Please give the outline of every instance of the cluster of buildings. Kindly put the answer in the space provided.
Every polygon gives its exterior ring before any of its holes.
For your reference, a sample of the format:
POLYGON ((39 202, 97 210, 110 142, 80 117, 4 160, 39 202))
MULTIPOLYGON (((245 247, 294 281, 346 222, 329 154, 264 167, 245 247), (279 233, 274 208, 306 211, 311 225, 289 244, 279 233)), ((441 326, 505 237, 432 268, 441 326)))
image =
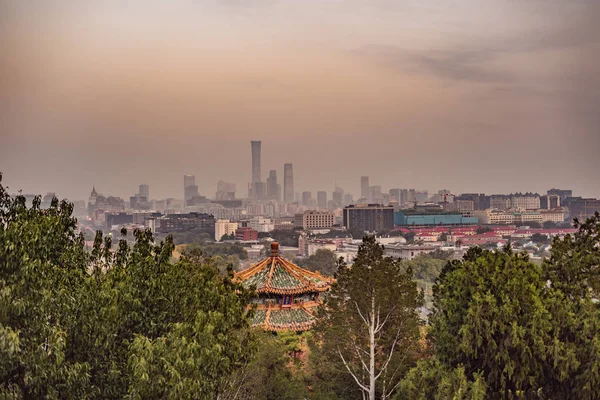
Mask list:
MULTIPOLYGON (((297 253, 301 256, 309 256, 320 248, 330 249, 341 257, 350 258, 357 250, 360 233, 368 232, 382 235, 390 255, 408 259, 439 246, 458 242, 467 245, 509 240, 524 229, 558 229, 565 233, 574 217, 583 220, 600 210, 600 200, 573 196, 572 190, 550 189, 545 194, 529 193, 495 194, 467 193, 456 195, 445 189, 432 193, 425 190, 394 188, 384 191, 380 185, 372 185, 369 176, 360 176, 360 196, 356 199, 337 185, 331 195, 325 191, 295 192, 293 165, 286 162, 283 167, 283 185, 278 179, 278 171, 272 168, 263 179, 261 167, 262 141, 251 141, 252 179, 248 186, 248 195, 243 198, 236 197, 236 184, 219 180, 215 195, 211 198, 200 194, 195 175, 183 176, 183 198, 151 199, 149 184, 140 184, 137 193, 126 201, 118 197, 101 195, 93 187, 87 206, 87 214, 92 226, 107 230, 118 230, 120 226, 143 227, 158 233, 167 233, 193 231, 206 233, 216 241, 233 240, 255 243, 271 231, 292 230, 302 233, 297 253), (404 234, 414 234, 414 244, 403 243, 403 237, 389 238, 384 236, 394 231, 404 234), (313 239, 318 234, 327 234, 332 231, 336 232, 336 239, 313 239), (476 234, 477 227, 483 225, 490 228, 487 233, 476 234)), ((552 230, 541 234, 555 235, 552 230)), ((77 206, 84 209, 85 203, 77 206)))

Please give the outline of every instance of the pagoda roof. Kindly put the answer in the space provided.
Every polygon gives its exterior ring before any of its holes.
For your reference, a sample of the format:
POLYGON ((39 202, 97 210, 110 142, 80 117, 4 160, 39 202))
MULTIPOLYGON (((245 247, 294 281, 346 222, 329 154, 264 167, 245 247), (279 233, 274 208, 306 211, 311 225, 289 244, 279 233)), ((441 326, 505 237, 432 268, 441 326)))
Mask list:
POLYGON ((308 309, 300 307, 296 308, 286 309, 269 308, 256 310, 252 323, 255 326, 261 326, 264 330, 271 331, 305 331, 311 329, 316 322, 315 318, 308 309))
POLYGON ((322 275, 318 272, 313 272, 302 268, 279 256, 278 245, 277 241, 271 244, 271 255, 253 266, 235 275, 236 279, 242 283, 246 288, 255 287, 258 294, 264 293, 284 295, 292 295, 305 293, 324 292, 330 289, 333 278, 327 277, 322 275))

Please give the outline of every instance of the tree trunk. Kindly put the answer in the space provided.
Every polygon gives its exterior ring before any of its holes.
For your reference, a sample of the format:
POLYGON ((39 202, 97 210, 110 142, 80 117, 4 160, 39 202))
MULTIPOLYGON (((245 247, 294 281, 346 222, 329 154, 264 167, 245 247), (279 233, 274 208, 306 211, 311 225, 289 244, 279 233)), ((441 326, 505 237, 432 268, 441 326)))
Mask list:
POLYGON ((372 293, 371 310, 370 327, 369 331, 370 335, 370 360, 369 371, 370 375, 369 392, 369 400, 375 400, 375 388, 376 384, 375 373, 375 297, 372 293))

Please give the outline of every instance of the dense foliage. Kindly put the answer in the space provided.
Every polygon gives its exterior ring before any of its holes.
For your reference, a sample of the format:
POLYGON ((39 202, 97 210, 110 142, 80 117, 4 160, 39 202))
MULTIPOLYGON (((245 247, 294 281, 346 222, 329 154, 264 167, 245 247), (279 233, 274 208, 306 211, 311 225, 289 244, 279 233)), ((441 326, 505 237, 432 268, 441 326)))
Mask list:
POLYGON ((386 399, 395 392, 403 375, 416 358, 419 351, 418 337, 420 323, 417 310, 422 304, 422 296, 412 278, 410 271, 405 271, 399 262, 383 255, 383 247, 377 243, 374 237, 366 237, 351 268, 343 265, 338 269, 337 280, 328 297, 320 319, 320 324, 317 331, 323 343, 323 349, 331 362, 343 365, 363 395, 371 400, 378 398, 386 399))
POLYGON ((429 339, 433 358, 421 363, 407 375, 401 386, 402 398, 437 398, 452 382, 467 381, 458 398, 478 398, 485 390, 485 398, 588 399, 600 398, 600 324, 597 302, 597 291, 600 286, 598 270, 600 263, 600 216, 596 215, 581 225, 579 231, 573 236, 553 239, 551 255, 542 265, 533 264, 526 254, 515 254, 508 246, 502 251, 489 251, 476 248, 471 249, 462 260, 449 262, 444 268, 434 288, 434 310, 430 316, 429 339))
POLYGON ((137 231, 133 248, 123 241, 113 250, 110 238, 103 239, 98 233, 92 252, 86 251, 82 235, 77 234, 70 203, 54 200, 48 210, 40 210, 40 198, 35 199, 31 208, 26 208, 23 196, 9 197, 0 184, 0 398, 209 398, 228 391, 231 374, 242 368, 252 355, 254 347, 246 310, 250 294, 231 280, 232 276, 221 277, 215 268, 198 264, 184 255, 176 264, 171 261, 172 241, 168 239, 157 245, 149 232, 137 231))
POLYGON ((314 254, 306 258, 302 259, 298 259, 294 260, 296 264, 311 271, 317 271, 326 276, 333 276, 337 270, 338 262, 334 252, 330 250, 326 249, 318 249, 314 254))

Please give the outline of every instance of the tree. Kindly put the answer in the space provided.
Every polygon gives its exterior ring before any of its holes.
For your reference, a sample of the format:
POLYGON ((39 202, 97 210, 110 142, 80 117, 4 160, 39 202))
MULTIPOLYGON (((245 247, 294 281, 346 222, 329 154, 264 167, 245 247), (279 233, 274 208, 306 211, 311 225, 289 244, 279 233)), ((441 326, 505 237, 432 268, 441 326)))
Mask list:
POLYGON ((77 233, 71 204, 54 199, 49 209, 41 211, 39 196, 28 209, 23 196, 10 197, 0 184, 0 343, 0 398, 205 398, 217 395, 227 389, 228 377, 246 364, 254 351, 253 336, 250 332, 247 307, 251 294, 232 280, 232 273, 222 278, 213 266, 199 264, 185 254, 176 264, 170 260, 174 245, 170 238, 156 245, 150 231, 135 231, 135 244, 132 248, 122 239, 114 250, 111 239, 97 233, 92 251, 87 253, 82 235, 77 233))
POLYGON ((507 246, 502 252, 495 252, 478 249, 469 250, 462 261, 452 261, 445 266, 434 288, 434 309, 430 317, 430 338, 435 349, 435 356, 444 364, 453 369, 461 365, 471 374, 478 371, 485 378, 490 396, 501 395, 505 398, 522 393, 531 395, 544 387, 545 364, 552 341, 548 333, 552 325, 552 315, 544 305, 545 283, 542 278, 541 268, 531 263, 526 254, 515 254, 507 246))
POLYGON ((547 243, 549 239, 547 235, 545 235, 538 233, 536 233, 531 236, 531 241, 535 242, 536 243, 547 243))
POLYGON ((448 399, 463 400, 484 400, 486 397, 486 384, 484 378, 479 374, 475 374, 473 381, 469 379, 464 367, 460 366, 455 368, 451 368, 439 362, 436 358, 419 360, 416 367, 412 369, 402 381, 397 395, 394 399, 401 400, 444 400, 448 399))
POLYGON ((337 260, 334 252, 330 250, 326 249, 318 249, 313 255, 309 256, 307 260, 303 262, 307 269, 313 271, 317 271, 326 276, 333 276, 337 269, 337 260))
POLYGON ((383 255, 383 247, 377 243, 374 237, 366 237, 360 247, 355 261, 352 267, 341 265, 338 271, 338 277, 326 301, 325 307, 321 310, 317 331, 323 343, 323 348, 330 360, 340 362, 365 397, 371 400, 376 398, 387 399, 395 392, 403 375, 414 360, 419 350, 418 340, 420 323, 417 310, 423 303, 423 298, 411 276, 410 271, 404 271, 399 262, 383 255))
POLYGON ((597 211, 594 216, 581 224, 576 218, 575 223, 579 230, 573 235, 566 235, 564 239, 556 238, 552 241, 552 250, 551 255, 544 263, 545 278, 551 282, 553 287, 563 292, 567 296, 574 299, 585 298, 591 289, 596 299, 600 294, 600 257, 600 215, 597 211))
POLYGON ((489 232, 494 231, 490 228, 485 226, 480 226, 476 229, 476 233, 479 235, 489 232))
POLYGON ((557 223, 552 221, 544 221, 542 225, 544 229, 550 229, 557 228, 557 223))
POLYGON ((297 369, 290 354, 301 337, 294 332, 284 332, 277 334, 257 332, 258 349, 251 361, 247 366, 236 373, 231 390, 222 396, 222 400, 302 400, 308 398, 308 392, 302 381, 302 373, 294 373, 297 369), (289 341, 294 342, 290 345, 289 341))
POLYGON ((448 239, 448 234, 445 232, 441 234, 438 240, 442 242, 446 242, 448 239))

